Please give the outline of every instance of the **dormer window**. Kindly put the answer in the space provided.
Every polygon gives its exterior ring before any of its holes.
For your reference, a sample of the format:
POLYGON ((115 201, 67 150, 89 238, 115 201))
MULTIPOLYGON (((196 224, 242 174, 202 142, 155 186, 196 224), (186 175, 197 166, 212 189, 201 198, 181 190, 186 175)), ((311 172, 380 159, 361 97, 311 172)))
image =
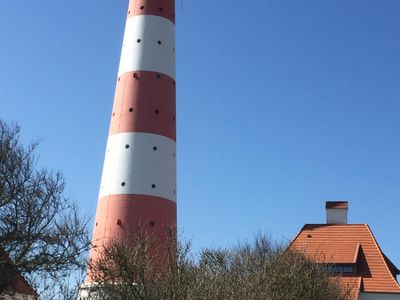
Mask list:
POLYGON ((327 267, 328 272, 332 273, 341 274, 353 274, 354 272, 355 271, 353 266, 345 266, 331 265, 327 267))

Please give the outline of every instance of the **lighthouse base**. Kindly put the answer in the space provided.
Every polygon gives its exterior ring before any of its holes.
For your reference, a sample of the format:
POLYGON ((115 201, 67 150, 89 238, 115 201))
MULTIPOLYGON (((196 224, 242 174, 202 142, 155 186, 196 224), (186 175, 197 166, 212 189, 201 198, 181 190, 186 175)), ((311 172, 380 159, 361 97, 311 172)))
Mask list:
POLYGON ((97 283, 93 282, 91 283, 85 283, 80 286, 77 300, 120 300, 133 299, 137 297, 134 297, 141 294, 141 286, 135 283, 131 284, 129 287, 125 285, 116 283, 111 283, 112 286, 108 286, 103 284, 101 285, 97 283))
POLYGON ((98 284, 94 283, 85 283, 81 285, 79 289, 78 296, 77 300, 96 300, 100 299, 100 294, 102 294, 98 292, 99 287, 98 284), (97 290, 97 294, 96 292, 97 290))

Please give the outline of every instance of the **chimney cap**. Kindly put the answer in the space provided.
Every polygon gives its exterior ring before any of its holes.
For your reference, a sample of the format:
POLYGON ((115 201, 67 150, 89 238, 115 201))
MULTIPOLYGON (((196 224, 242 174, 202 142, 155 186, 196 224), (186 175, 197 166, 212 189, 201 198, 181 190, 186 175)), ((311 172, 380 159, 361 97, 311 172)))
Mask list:
POLYGON ((326 201, 326 209, 348 209, 348 201, 326 201))

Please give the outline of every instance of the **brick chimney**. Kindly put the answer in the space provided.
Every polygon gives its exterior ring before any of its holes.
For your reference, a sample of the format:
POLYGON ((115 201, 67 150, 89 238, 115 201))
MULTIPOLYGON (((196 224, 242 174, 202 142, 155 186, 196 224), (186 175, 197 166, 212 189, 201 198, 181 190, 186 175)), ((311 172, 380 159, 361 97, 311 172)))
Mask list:
POLYGON ((326 204, 326 223, 329 224, 347 224, 347 223, 348 201, 327 201, 326 204))

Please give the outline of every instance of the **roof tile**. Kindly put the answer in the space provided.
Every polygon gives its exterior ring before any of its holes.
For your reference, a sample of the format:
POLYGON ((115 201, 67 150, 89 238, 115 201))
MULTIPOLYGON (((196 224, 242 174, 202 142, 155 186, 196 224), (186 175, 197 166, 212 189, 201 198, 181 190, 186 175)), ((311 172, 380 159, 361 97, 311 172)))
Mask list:
POLYGON ((302 252, 306 255, 320 262, 342 264, 357 264, 357 273, 351 278, 362 277, 362 282, 361 289, 366 292, 400 293, 400 287, 395 278, 392 271, 393 267, 389 268, 386 260, 368 225, 364 224, 345 224, 341 225, 325 224, 320 225, 314 224, 306 224, 291 244, 289 248, 302 252))

